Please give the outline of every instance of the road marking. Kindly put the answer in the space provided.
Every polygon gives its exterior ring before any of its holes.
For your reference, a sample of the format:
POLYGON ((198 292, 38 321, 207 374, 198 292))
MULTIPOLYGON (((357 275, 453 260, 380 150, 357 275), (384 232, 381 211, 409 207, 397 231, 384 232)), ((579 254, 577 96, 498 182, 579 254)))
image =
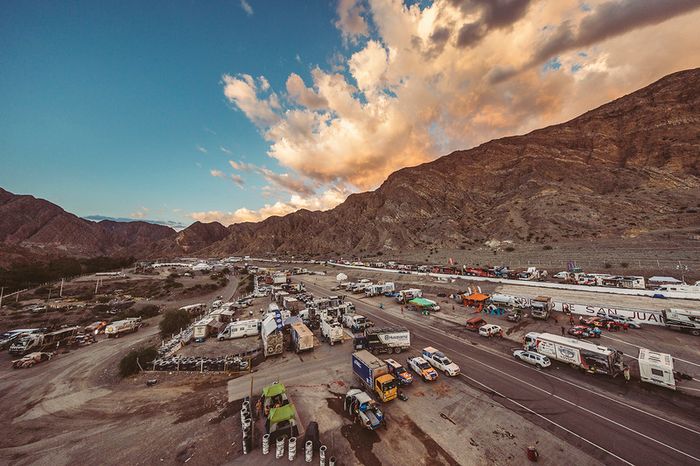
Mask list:
MULTIPOLYGON (((620 339, 605 335, 603 335, 600 337, 605 338, 619 342, 638 348, 643 348, 639 346, 634 344, 620 339)), ((700 364, 690 361, 673 356, 673 359, 676 360, 699 367, 700 367, 700 364)))
POLYGON ((566 432, 578 438, 611 456, 617 459, 623 463, 631 466, 635 465, 628 461, 597 444, 574 432, 569 429, 522 404, 502 394, 496 390, 477 380, 463 374, 459 375, 478 384, 490 391, 505 399, 536 416, 548 422, 566 432))
MULTIPOLYGON (((615 400, 616 403, 625 406, 641 413, 683 429, 700 436, 700 432, 657 415, 628 404, 621 401, 615 400)), ((609 421, 660 444, 699 461, 699 459, 667 445, 643 434, 607 418, 558 396, 551 394, 563 401, 578 407, 583 410, 589 411, 593 414, 609 421)), ((541 374, 568 384, 607 400, 611 399, 585 387, 555 376, 544 371, 540 371, 541 374)), ((425 329, 442 335, 463 344, 469 344, 469 342, 458 338, 446 332, 428 326, 419 322, 411 320, 412 323, 425 329)), ((540 391, 550 394, 548 391, 524 381, 471 357, 462 355, 464 357, 478 363, 531 386, 540 391)), ((474 348, 483 351, 510 362, 515 363, 512 359, 480 347, 471 345, 474 348)), ((352 297, 348 296, 348 298, 353 299, 369 307, 368 303, 352 297)), ((383 317, 377 316, 380 319, 389 324, 395 324, 383 317)), ((322 287, 315 285, 317 287, 325 291, 322 287)), ((453 348, 457 353, 461 352, 453 348)))

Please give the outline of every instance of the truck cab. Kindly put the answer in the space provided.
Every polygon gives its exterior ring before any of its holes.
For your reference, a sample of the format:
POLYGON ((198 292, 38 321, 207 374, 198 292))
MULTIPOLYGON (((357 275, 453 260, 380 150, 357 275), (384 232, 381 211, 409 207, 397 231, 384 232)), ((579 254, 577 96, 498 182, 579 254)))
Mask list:
POLYGON ((411 373, 407 370, 399 363, 393 359, 385 360, 390 373, 395 377, 399 384, 404 385, 408 385, 412 383, 413 379, 411 373))
POLYGON ((531 305, 531 314, 533 318, 541 319, 545 320, 549 318, 551 312, 554 308, 554 304, 551 297, 545 296, 538 296, 532 300, 531 305))
POLYGON ((377 429, 386 423, 384 416, 381 410, 374 400, 366 393, 359 389, 351 389, 346 394, 344 402, 344 409, 349 414, 360 424, 366 429, 373 430, 377 429))

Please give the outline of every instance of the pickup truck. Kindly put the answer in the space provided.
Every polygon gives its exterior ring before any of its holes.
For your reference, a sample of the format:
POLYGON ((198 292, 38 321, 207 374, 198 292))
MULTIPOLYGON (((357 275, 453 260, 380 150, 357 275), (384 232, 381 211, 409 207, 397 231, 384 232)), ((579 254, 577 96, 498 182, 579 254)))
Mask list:
POLYGON ((432 347, 427 347, 423 349, 422 356, 431 366, 449 376, 458 376, 460 373, 460 369, 458 365, 453 362, 443 353, 432 347))
POLYGON ((438 376, 437 372, 424 358, 420 356, 410 357, 407 360, 408 366, 419 376, 425 381, 433 381, 437 380, 438 376))

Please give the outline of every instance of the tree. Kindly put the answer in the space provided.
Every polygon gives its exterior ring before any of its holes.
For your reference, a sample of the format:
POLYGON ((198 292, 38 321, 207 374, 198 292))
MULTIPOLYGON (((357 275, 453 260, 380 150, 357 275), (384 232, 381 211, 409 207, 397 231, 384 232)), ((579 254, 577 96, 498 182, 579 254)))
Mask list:
POLYGON ((188 326, 192 320, 192 316, 185 310, 179 309, 177 310, 168 310, 165 314, 159 325, 161 333, 165 335, 169 335, 177 333, 182 329, 188 326))
POLYGON ((155 347, 149 346, 150 347, 136 349, 129 352, 119 363, 119 372, 122 377, 126 377, 130 375, 138 373, 140 371, 139 364, 145 368, 147 364, 152 362, 157 356, 157 351, 155 347))

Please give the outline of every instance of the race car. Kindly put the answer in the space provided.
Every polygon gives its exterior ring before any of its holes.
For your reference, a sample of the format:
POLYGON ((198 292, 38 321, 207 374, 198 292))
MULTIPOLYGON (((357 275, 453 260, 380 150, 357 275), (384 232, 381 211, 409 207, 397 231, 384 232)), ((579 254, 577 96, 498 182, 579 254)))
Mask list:
POLYGON ((579 326, 574 326, 568 329, 567 333, 575 337, 580 338, 600 338, 602 332, 600 328, 596 327, 591 328, 584 325, 577 325, 579 326))

